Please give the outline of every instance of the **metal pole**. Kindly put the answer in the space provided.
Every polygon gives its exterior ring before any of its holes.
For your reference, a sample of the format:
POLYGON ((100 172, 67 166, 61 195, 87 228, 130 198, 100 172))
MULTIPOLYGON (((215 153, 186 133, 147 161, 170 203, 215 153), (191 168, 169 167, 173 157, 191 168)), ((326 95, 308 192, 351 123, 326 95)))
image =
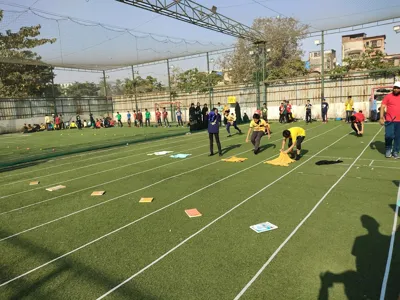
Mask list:
POLYGON ((257 93, 257 99, 256 97, 257 105, 257 109, 260 109, 261 107, 260 90, 260 77, 259 79, 260 68, 259 63, 260 65, 260 56, 259 49, 257 49, 256 62, 256 75, 257 93))
POLYGON ((168 87, 169 95, 169 99, 171 103, 170 104, 171 120, 174 120, 174 113, 172 111, 172 100, 171 85, 170 70, 169 59, 167 59, 167 65, 168 81, 168 87))
POLYGON ((324 53, 324 31, 322 31, 321 34, 321 100, 323 100, 325 96, 324 91, 325 93, 325 70, 324 53))
POLYGON ((266 91, 265 76, 266 78, 266 43, 263 43, 262 51, 263 53, 263 62, 262 71, 263 93, 263 100, 265 104, 267 102, 266 91))
MULTIPOLYGON (((107 89, 106 74, 104 69, 103 71, 103 80, 104 88, 104 92, 107 108, 107 114, 109 115, 108 97, 107 94, 107 89)), ((113 107, 112 109, 112 115, 113 113, 113 107)))
POLYGON ((212 107, 212 94, 211 96, 212 90, 211 83, 210 78, 211 80, 210 76, 211 76, 210 70, 209 59, 209 52, 206 53, 207 61, 207 71, 209 92, 209 108, 211 111, 212 107))
POLYGON ((52 94, 54 105, 54 113, 56 116, 57 112, 56 97, 55 97, 54 80, 54 68, 51 68, 52 78, 51 77, 52 94))
POLYGON ((133 65, 131 66, 132 72, 132 77, 134 90, 135 106, 137 112, 138 110, 137 95, 137 87, 134 73, 134 69, 133 65))

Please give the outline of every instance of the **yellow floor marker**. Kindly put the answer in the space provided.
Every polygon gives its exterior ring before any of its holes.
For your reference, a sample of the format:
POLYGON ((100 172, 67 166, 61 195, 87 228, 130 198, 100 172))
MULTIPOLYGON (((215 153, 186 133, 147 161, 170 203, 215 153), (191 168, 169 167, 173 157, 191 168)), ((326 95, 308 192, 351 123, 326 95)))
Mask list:
POLYGON ((226 159, 222 159, 222 161, 227 162, 242 162, 248 159, 246 158, 238 158, 234 156, 233 157, 226 159))
POLYGON ((56 191, 57 190, 66 188, 66 186, 60 185, 57 186, 45 189, 48 191, 56 191))
POLYGON ((139 202, 140 203, 150 203, 155 199, 153 198, 141 198, 139 202))
POLYGON ((37 181, 32 181, 32 183, 31 181, 29 185, 37 185, 41 182, 37 181))
POLYGON ((91 193, 91 196, 101 196, 105 194, 105 191, 95 191, 91 193))

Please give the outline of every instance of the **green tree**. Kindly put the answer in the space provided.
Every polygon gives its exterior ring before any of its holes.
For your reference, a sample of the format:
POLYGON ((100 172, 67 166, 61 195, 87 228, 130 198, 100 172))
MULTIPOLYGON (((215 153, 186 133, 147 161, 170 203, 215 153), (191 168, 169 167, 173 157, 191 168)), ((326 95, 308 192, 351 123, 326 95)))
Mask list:
POLYGON ((66 88, 65 88, 64 92, 67 97, 78 98, 79 98, 87 96, 99 96, 99 94, 101 87, 93 82, 87 82, 81 83, 79 82, 75 82, 66 88))
POLYGON ((165 89, 165 87, 157 79, 151 76, 147 76, 146 78, 142 78, 141 76, 137 76, 134 80, 126 78, 125 79, 123 85, 123 93, 126 95, 133 95, 135 92, 135 87, 137 93, 147 93, 166 90, 165 89))
POLYGON ((193 68, 195 69, 190 69, 183 72, 178 71, 174 72, 172 83, 179 91, 183 91, 189 93, 196 92, 205 93, 215 86, 224 79, 222 76, 215 73, 200 72, 197 68, 193 68))
POLYGON ((253 23, 252 28, 262 33, 262 38, 265 44, 256 45, 252 42, 247 40, 239 39, 236 43, 235 51, 224 56, 220 63, 224 70, 228 70, 233 83, 248 83, 253 82, 255 77, 262 79, 262 74, 261 72, 264 61, 266 70, 264 79, 269 80, 280 79, 307 74, 304 64, 301 60, 303 52, 301 48, 301 41, 306 35, 308 30, 308 26, 302 24, 297 20, 293 18, 256 18, 253 23), (261 49, 270 49, 270 52, 265 51, 266 55, 266 59, 264 60, 261 49))
POLYGON ((391 77, 400 74, 400 68, 395 68, 393 61, 389 61, 385 59, 385 55, 380 51, 376 51, 370 48, 360 55, 361 56, 348 57, 343 60, 343 65, 335 68, 330 72, 330 76, 332 79, 336 79, 345 77, 349 72, 354 71, 363 71, 368 72, 369 76, 374 78, 385 77, 391 77))
MULTIPOLYGON (((0 96, 11 97, 42 96, 53 77, 53 73, 51 68, 41 63, 41 57, 31 50, 36 47, 50 43, 54 43, 56 39, 41 39, 37 38, 40 34, 41 25, 35 25, 37 26, 25 27, 20 28, 18 32, 13 32, 10 30, 6 30, 5 33, 0 33, 0 96)), ((0 24, 3 19, 3 11, 0 10, 0 24)))

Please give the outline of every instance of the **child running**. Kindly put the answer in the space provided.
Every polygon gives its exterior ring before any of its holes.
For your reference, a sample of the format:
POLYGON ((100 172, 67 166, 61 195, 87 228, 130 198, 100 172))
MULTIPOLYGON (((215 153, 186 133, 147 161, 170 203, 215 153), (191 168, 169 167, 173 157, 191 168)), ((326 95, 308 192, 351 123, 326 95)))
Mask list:
POLYGON ((300 158, 301 149, 301 145, 305 138, 306 134, 305 130, 303 128, 299 127, 293 127, 283 131, 283 136, 284 138, 282 142, 282 146, 280 151, 286 153, 286 154, 290 153, 292 158, 295 158, 295 160, 299 160, 300 158), (288 148, 285 152, 284 148, 287 141, 289 139, 288 148), (296 145, 296 156, 294 157, 293 153, 293 149, 296 145))
POLYGON ((265 135, 265 131, 267 131, 268 135, 268 139, 270 139, 271 135, 270 134, 270 127, 268 123, 263 119, 261 119, 259 114, 253 114, 253 119, 250 123, 250 127, 248 131, 246 139, 246 143, 248 143, 250 134, 253 129, 253 132, 251 136, 251 143, 253 144, 254 148, 253 152, 256 156, 259 153, 260 149, 260 144, 261 138, 265 135))
POLYGON ((225 111, 225 117, 227 121, 226 128, 227 131, 229 135, 227 136, 230 137, 232 136, 230 132, 230 127, 232 126, 240 133, 238 134, 242 134, 242 132, 237 126, 236 122, 236 118, 233 113, 231 115, 229 109, 225 111))

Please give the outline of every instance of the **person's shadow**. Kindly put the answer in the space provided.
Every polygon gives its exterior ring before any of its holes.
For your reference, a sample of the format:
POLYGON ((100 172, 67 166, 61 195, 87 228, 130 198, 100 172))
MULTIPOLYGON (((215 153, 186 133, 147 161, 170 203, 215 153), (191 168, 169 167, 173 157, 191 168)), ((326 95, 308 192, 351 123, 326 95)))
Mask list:
POLYGON ((373 150, 379 150, 377 151, 381 153, 381 154, 385 154, 385 143, 382 141, 375 141, 370 144, 370 148, 373 150))
POLYGON ((241 147, 241 144, 234 144, 236 145, 231 145, 227 147, 222 149, 222 154, 225 154, 232 150, 236 149, 237 148, 241 147))
MULTIPOLYGON (((382 235, 379 231, 379 224, 373 217, 364 214, 361 218, 362 225, 368 232, 366 235, 360 236, 355 239, 351 253, 356 259, 356 271, 349 270, 339 274, 335 274, 328 271, 320 275, 321 283, 318 300, 329 300, 329 288, 338 283, 344 285, 346 295, 349 300, 372 299, 379 299, 387 261, 391 236, 382 235)), ((386 292, 386 299, 398 299, 400 290, 399 277, 399 238, 398 237, 395 245, 390 274, 386 292)))

